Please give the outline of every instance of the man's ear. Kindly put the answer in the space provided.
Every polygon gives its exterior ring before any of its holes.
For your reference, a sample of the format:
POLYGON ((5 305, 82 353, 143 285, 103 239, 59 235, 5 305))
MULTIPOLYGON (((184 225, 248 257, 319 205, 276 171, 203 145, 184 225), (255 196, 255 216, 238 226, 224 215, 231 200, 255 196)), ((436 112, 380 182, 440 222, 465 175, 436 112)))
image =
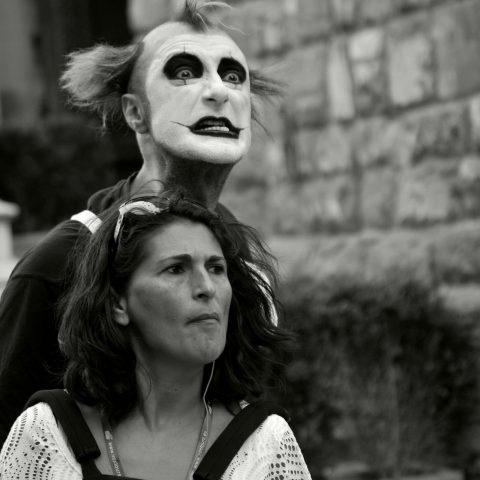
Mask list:
POLYGON ((128 93, 123 95, 121 99, 122 105, 122 110, 126 121, 129 126, 133 130, 137 133, 147 133, 148 131, 145 113, 141 100, 137 94, 128 93))
POLYGON ((127 302, 125 297, 119 295, 111 289, 111 294, 113 305, 113 309, 114 319, 119 325, 126 326, 130 324, 130 320, 127 309, 127 302))

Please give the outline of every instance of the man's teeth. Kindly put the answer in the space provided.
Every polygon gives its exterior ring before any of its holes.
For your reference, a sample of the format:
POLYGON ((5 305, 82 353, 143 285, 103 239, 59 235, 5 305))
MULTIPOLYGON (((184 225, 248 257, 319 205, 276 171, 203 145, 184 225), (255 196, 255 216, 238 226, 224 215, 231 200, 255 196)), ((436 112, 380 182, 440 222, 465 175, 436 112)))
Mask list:
POLYGON ((211 126, 207 127, 202 127, 198 130, 209 131, 217 131, 230 132, 229 128, 225 126, 211 126))

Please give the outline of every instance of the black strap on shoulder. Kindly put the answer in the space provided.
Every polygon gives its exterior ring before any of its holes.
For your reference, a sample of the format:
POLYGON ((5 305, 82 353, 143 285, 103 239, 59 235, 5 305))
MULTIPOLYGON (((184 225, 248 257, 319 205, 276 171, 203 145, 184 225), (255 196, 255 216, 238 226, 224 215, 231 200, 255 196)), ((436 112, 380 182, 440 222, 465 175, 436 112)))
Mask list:
POLYGON ((193 480, 219 480, 238 451, 247 439, 269 415, 274 414, 280 415, 288 421, 289 419, 288 413, 283 408, 272 402, 264 401, 260 401, 249 404, 236 415, 207 452, 193 475, 193 480))
POLYGON ((77 461, 81 464, 94 459, 100 455, 100 451, 96 442, 77 405, 70 395, 66 391, 59 389, 54 390, 41 390, 32 395, 26 404, 25 409, 37 403, 42 402, 47 403, 50 407, 57 420, 61 425, 67 437, 77 461))

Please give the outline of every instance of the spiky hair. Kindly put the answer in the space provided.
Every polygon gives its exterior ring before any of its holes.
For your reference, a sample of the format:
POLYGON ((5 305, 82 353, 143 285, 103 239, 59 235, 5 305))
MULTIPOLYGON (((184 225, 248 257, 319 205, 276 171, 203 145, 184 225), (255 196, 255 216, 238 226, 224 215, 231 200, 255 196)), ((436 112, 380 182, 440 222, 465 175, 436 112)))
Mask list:
POLYGON ((200 2, 199 0, 186 0, 184 8, 173 20, 179 22, 186 23, 198 31, 205 31, 216 26, 217 26, 208 15, 209 12, 224 8, 231 8, 229 5, 223 2, 213 1, 200 2))
MULTIPOLYGON (((99 44, 87 49, 76 51, 68 55, 65 69, 60 79, 60 85, 69 94, 69 102, 72 106, 92 111, 100 116, 104 129, 108 126, 127 126, 122 112, 121 97, 130 90, 135 92, 135 86, 131 85, 132 73, 145 45, 141 41, 130 45, 117 47, 106 44, 99 44)), ((220 8, 231 7, 223 2, 213 1, 185 0, 184 8, 172 21, 184 23, 196 30, 205 32, 209 29, 219 27, 206 14, 220 8)), ((257 99, 262 100, 268 97, 281 94, 281 84, 270 79, 258 71, 250 71, 250 84, 252 99, 252 118, 258 121, 258 114, 257 99)))

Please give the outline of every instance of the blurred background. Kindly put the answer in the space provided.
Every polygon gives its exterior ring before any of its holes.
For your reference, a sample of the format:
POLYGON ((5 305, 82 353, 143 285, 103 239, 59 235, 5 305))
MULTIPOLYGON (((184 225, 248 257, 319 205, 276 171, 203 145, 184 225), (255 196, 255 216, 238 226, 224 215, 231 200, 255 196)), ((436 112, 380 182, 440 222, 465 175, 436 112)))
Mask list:
MULTIPOLYGON (((239 218, 257 228, 278 257, 282 280, 279 294, 286 321, 298 332, 301 346, 289 370, 286 394, 279 394, 292 412, 292 423, 314 478, 420 478, 439 479, 480 478, 480 422, 478 380, 480 295, 480 0, 229 0, 234 8, 222 14, 222 22, 246 54, 252 68, 260 68, 287 85, 284 98, 261 108, 261 126, 257 126, 250 156, 234 168, 221 199, 239 218)), ((132 136, 124 132, 100 133, 97 119, 68 108, 57 84, 68 52, 100 42, 127 44, 166 19, 183 4, 181 0, 0 0, 0 283, 4 283, 17 258, 38 241, 51 226, 83 209, 92 192, 110 185, 139 168, 141 161, 132 136)))

